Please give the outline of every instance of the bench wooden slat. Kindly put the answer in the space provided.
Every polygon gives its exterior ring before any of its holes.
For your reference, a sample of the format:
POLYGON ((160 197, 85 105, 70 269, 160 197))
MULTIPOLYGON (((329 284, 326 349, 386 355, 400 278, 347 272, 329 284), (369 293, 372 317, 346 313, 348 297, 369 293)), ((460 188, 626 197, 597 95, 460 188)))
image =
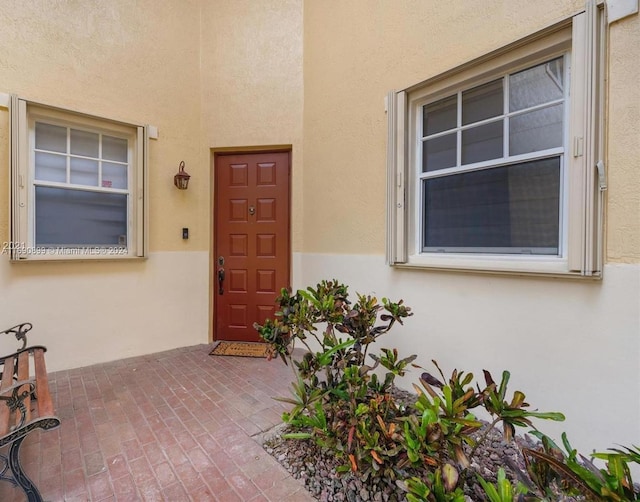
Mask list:
MULTIPOLYGON (((9 357, 5 360, 3 370, 2 379, 0 383, 0 389, 8 388, 13 384, 14 366, 15 357, 9 357)), ((5 402, 0 401, 0 436, 6 435, 9 431, 9 418, 10 411, 5 402)))
POLYGON ((44 355, 44 351, 41 347, 34 350, 34 360, 36 384, 37 393, 38 415, 40 417, 53 415, 54 411, 53 404, 49 387, 44 355))
MULTIPOLYGON (((18 357, 18 372, 17 376, 19 381, 25 381, 29 379, 29 352, 25 351, 20 353, 18 357)), ((24 401, 24 403, 26 410, 25 423, 31 421, 31 398, 29 395, 24 401)), ((15 420, 15 426, 19 424, 22 415, 17 410, 15 420)), ((30 393, 30 387, 26 385, 19 390, 19 394, 26 391, 30 393)))

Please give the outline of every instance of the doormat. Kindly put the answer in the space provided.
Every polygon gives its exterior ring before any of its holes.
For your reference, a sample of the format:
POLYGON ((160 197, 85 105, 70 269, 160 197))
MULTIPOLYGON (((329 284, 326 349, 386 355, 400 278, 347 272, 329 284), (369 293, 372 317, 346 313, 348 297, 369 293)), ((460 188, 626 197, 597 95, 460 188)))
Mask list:
POLYGON ((237 341, 216 341, 210 354, 211 355, 231 356, 248 357, 257 357, 264 358, 267 356, 268 344, 264 343, 237 341))

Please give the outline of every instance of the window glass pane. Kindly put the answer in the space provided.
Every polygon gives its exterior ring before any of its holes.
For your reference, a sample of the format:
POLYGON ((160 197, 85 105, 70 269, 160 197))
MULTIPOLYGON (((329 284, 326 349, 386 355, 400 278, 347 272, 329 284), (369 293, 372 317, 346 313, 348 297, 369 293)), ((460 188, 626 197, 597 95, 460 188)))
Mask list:
POLYGON ((559 230, 560 156, 513 165, 423 180, 423 206, 424 212, 422 240, 424 246, 428 251, 536 254, 558 254, 559 230))
POLYGON ((462 133, 462 164, 464 165, 503 157, 503 121, 498 121, 464 130, 462 133))
POLYGON ((511 117, 509 121, 509 151, 510 155, 515 155, 543 150, 562 146, 563 142, 563 105, 559 104, 552 106, 525 113, 511 117))
POLYGON ((62 246, 100 246, 117 245, 121 242, 126 242, 127 220, 127 194, 117 194, 93 192, 45 187, 36 187, 35 219, 36 229, 35 234, 37 246, 57 245, 62 246))
POLYGON ((70 182, 73 184, 92 186, 98 186, 98 161, 80 158, 71 158, 70 163, 71 171, 70 182))
POLYGON ((456 132, 435 138, 423 141, 423 150, 422 171, 427 172, 456 166, 456 132))
POLYGON ((70 144, 70 148, 71 154, 91 157, 95 158, 99 157, 99 134, 79 130, 71 129, 70 144))
POLYGON ((49 181, 66 183, 66 161, 67 157, 63 155, 59 155, 36 152, 35 155, 35 179, 41 181, 49 181))
POLYGON ((127 166, 122 164, 116 164, 103 162, 102 169, 102 187, 110 188, 127 189, 127 166))
POLYGON ((67 143, 67 128, 38 122, 36 122, 35 129, 35 149, 47 150, 57 152, 66 153, 67 143))
POLYGON ((103 136, 102 141, 102 159, 111 160, 122 162, 128 162, 127 147, 127 141, 128 140, 109 136, 103 136))
POLYGON ((462 125, 470 124, 479 121, 498 116, 503 114, 504 107, 503 98, 503 80, 500 79, 469 90, 462 93, 462 125))
POLYGON ((514 74, 509 77, 509 93, 510 111, 515 111, 556 100, 564 98, 564 82, 563 61, 562 57, 551 61, 514 74))
POLYGON ((423 136, 431 135, 440 132, 455 128, 457 125, 457 97, 455 95, 425 106, 423 106, 423 136))

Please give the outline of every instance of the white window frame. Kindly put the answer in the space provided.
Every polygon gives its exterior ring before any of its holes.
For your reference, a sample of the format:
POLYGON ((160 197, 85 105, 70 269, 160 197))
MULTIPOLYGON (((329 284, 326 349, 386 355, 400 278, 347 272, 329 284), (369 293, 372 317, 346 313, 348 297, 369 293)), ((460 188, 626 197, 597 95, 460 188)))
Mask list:
POLYGON ((603 98, 604 12, 595 0, 588 0, 585 11, 532 35, 482 57, 403 90, 390 92, 387 98, 388 126, 387 181, 387 262, 395 267, 427 268, 468 271, 600 278, 602 271, 602 232, 603 192, 606 188, 603 160, 603 98), (509 73, 530 67, 558 56, 564 56, 570 88, 565 108, 565 136, 561 185, 561 212, 559 252, 558 256, 538 255, 422 252, 419 240, 421 220, 419 171, 417 149, 421 143, 418 120, 422 105, 503 76, 509 73))
POLYGON ((149 126, 127 123, 59 108, 22 99, 15 95, 11 95, 9 104, 11 125, 11 239, 9 243, 10 259, 15 262, 73 260, 113 260, 146 258, 148 254, 148 195, 147 170, 149 126), (35 187, 40 184, 34 181, 35 161, 35 121, 95 132, 104 133, 127 139, 129 151, 128 189, 119 191, 94 187, 92 191, 103 192, 128 193, 126 245, 102 246, 35 246, 35 187))
MULTIPOLYGON (((527 58, 526 63, 510 69, 509 73, 496 76, 491 72, 489 77, 475 83, 471 90, 490 82, 503 80, 503 112, 488 119, 467 125, 461 125, 462 105, 462 94, 469 89, 458 89, 456 93, 447 95, 429 93, 425 88, 412 94, 409 103, 410 128, 411 136, 417 139, 412 158, 415 169, 414 195, 412 200, 416 202, 414 210, 416 225, 414 249, 423 248, 421 232, 416 229, 424 230, 424 212, 422 208, 422 184, 424 180, 506 166, 514 166, 521 163, 556 157, 560 158, 561 193, 566 182, 563 175, 566 171, 564 165, 566 137, 568 137, 567 118, 568 85, 570 70, 568 52, 552 55, 545 54, 541 61, 527 58), (555 59, 563 59, 564 87, 562 98, 533 107, 539 109, 559 104, 563 104, 563 129, 561 146, 515 155, 508 155, 510 133, 508 125, 511 117, 530 112, 532 107, 514 112, 508 112, 508 89, 509 75, 555 59), (457 124, 455 128, 431 136, 439 136, 456 134, 458 143, 456 149, 456 165, 425 172, 420 166, 424 160, 421 156, 422 141, 427 138, 422 128, 422 111, 424 106, 453 96, 457 98, 457 124), (503 133, 503 155, 498 158, 465 164, 461 160, 462 151, 461 138, 462 131, 475 128, 481 123, 502 123, 503 133)), ((460 252, 468 255, 481 253, 481 250, 471 251, 465 250, 460 252)), ((562 251, 565 239, 560 235, 558 247, 562 251)), ((493 255, 500 254, 495 248, 490 248, 485 251, 493 255)), ((559 207, 561 221, 566 213, 566 208, 559 207)), ((504 254, 514 256, 514 252, 505 250, 504 254)), ((565 226, 560 222, 560 234, 565 226)), ((451 250, 446 251, 451 255, 451 250)))

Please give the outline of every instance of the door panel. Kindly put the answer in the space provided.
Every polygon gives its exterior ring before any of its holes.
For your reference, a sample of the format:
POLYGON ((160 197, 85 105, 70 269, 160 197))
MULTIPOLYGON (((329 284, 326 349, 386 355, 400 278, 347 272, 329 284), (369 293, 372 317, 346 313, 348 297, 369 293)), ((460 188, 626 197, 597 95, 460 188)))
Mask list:
POLYGON ((262 324, 267 317, 273 317, 275 310, 275 300, 281 288, 289 286, 290 254, 290 156, 288 152, 223 155, 215 157, 215 253, 216 279, 214 309, 214 339, 221 340, 259 341, 259 337, 252 325, 256 322, 262 324))

